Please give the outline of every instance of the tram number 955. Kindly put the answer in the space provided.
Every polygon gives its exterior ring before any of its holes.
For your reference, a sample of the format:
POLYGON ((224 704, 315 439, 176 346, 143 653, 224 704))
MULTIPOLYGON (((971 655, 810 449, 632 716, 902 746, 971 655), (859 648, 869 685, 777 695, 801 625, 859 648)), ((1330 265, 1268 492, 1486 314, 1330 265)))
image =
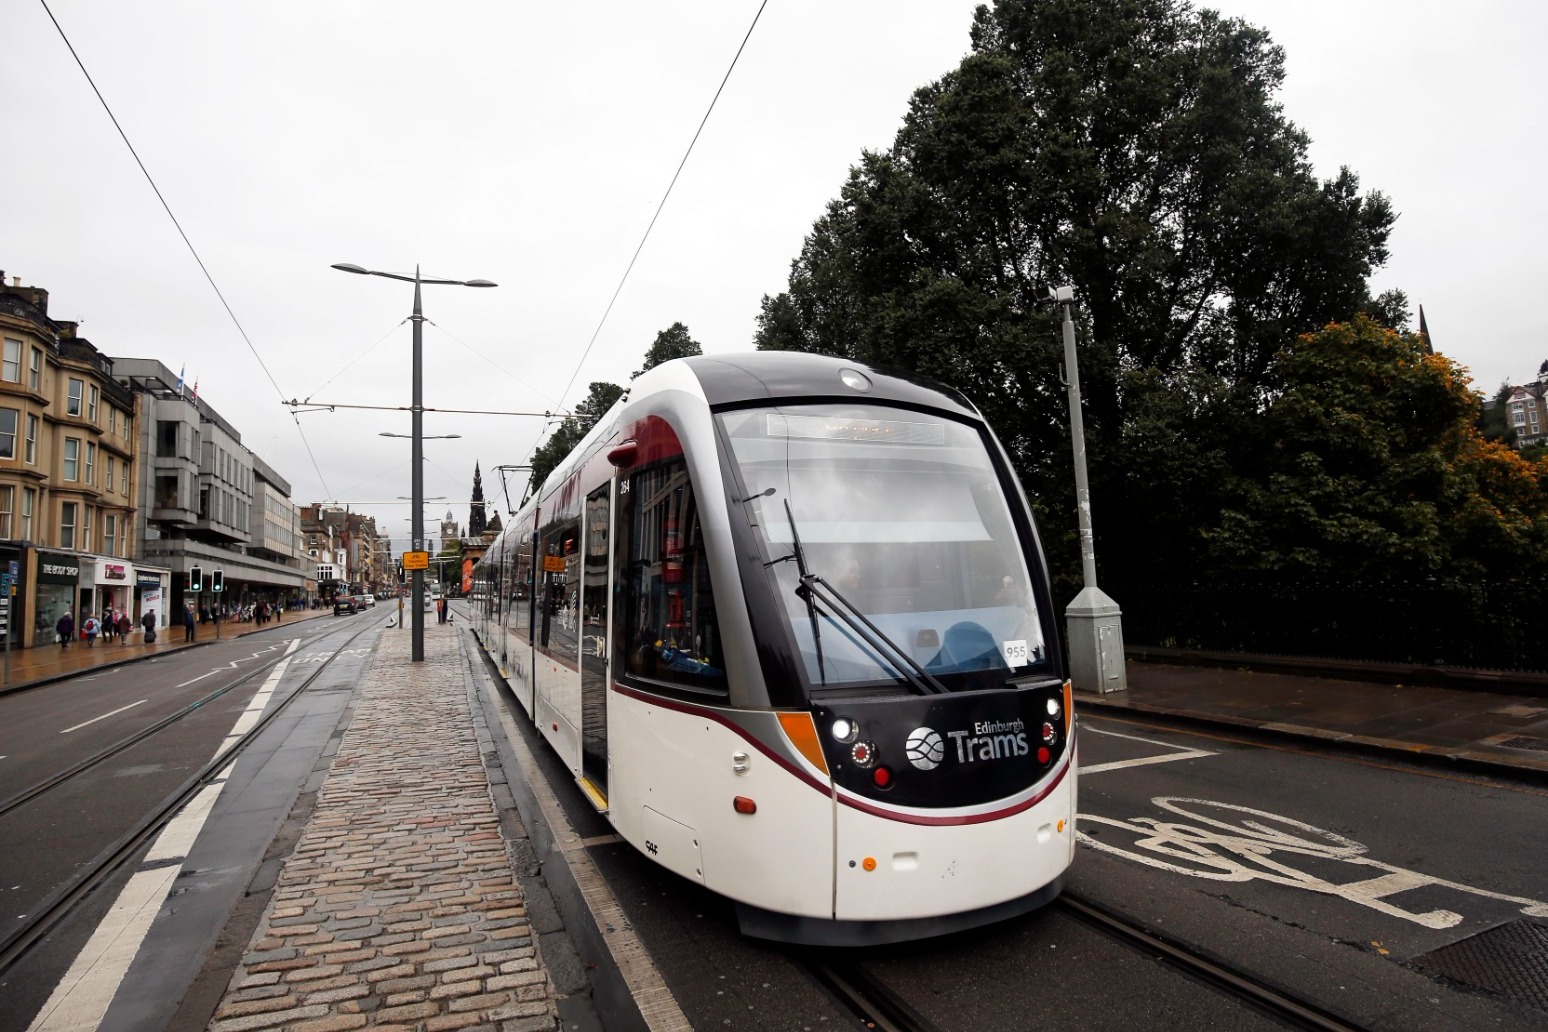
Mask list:
POLYGON ((1026 640, 1003 641, 1001 647, 1003 657, 1009 667, 1014 668, 1025 665, 1029 662, 1029 652, 1026 640))

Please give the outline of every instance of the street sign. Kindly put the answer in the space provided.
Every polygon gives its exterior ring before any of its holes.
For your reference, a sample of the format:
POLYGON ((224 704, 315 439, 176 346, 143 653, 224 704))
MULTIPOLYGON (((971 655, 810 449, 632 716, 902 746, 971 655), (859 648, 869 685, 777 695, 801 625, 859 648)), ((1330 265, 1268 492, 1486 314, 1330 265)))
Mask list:
POLYGON ((402 565, 405 570, 426 570, 429 566, 429 553, 425 551, 410 551, 402 554, 402 565))
POLYGON ((544 556, 544 570, 547 572, 556 572, 561 573, 565 572, 566 564, 564 557, 560 556, 544 556))

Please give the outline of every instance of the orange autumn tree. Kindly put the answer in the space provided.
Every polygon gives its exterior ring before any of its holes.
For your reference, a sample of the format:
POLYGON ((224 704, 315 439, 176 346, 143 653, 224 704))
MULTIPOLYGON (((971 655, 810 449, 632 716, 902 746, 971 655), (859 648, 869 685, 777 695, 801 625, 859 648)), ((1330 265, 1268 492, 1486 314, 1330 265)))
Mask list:
POLYGON ((1256 426, 1252 459, 1231 472, 1219 520, 1204 533, 1219 568, 1301 577, 1414 581, 1430 577, 1451 585, 1492 577, 1548 574, 1548 462, 1529 462, 1504 445, 1485 440, 1476 428, 1480 402, 1464 370, 1443 356, 1430 354, 1420 336, 1400 334, 1363 316, 1302 336, 1279 355, 1272 392, 1256 426))

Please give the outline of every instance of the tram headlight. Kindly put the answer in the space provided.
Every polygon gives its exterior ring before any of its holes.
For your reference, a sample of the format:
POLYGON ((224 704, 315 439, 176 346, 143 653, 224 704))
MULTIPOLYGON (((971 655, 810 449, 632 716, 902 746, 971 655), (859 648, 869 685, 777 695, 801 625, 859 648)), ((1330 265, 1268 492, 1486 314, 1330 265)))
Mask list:
POLYGON ((1046 710, 1049 717, 1055 719, 1060 716, 1061 708, 1061 704, 1059 699, 1055 697, 1049 697, 1046 702, 1046 710))
POLYGON ((858 724, 850 718, 839 717, 833 720, 829 730, 835 741, 843 744, 848 744, 854 742, 858 734, 858 724))

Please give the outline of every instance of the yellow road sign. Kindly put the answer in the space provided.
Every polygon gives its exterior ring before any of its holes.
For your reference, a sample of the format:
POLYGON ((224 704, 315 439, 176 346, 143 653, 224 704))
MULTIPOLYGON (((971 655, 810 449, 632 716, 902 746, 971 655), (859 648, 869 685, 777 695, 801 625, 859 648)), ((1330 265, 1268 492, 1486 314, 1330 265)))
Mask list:
POLYGON ((429 566, 429 553, 425 551, 410 551, 402 554, 402 564, 404 570, 426 570, 429 566))

